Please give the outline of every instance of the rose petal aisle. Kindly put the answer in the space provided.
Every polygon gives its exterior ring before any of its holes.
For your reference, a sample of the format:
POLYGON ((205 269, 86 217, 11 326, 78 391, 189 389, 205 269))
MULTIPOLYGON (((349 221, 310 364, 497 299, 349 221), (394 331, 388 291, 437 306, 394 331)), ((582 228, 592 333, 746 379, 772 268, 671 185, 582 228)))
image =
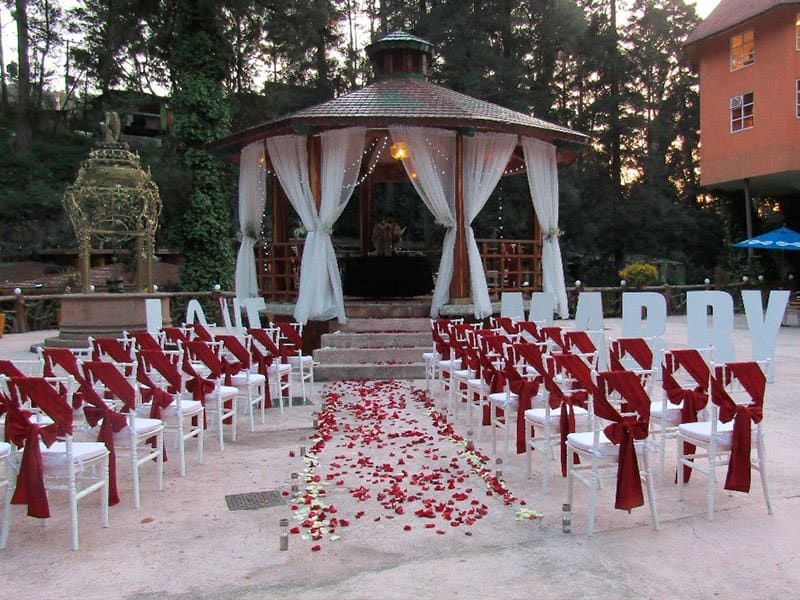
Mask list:
POLYGON ((348 381, 329 384, 323 393, 323 405, 316 418, 317 427, 305 456, 304 485, 291 503, 296 525, 289 531, 311 541, 311 551, 321 550, 323 541, 339 540, 344 528, 368 522, 390 522, 397 535, 417 529, 440 535, 455 531, 471 537, 471 527, 486 517, 490 510, 505 510, 511 520, 528 521, 539 519, 541 514, 528 508, 488 466, 488 457, 477 451, 447 423, 423 391, 404 381, 348 381), (337 492, 340 500, 345 489, 350 497, 347 514, 329 500, 337 492))

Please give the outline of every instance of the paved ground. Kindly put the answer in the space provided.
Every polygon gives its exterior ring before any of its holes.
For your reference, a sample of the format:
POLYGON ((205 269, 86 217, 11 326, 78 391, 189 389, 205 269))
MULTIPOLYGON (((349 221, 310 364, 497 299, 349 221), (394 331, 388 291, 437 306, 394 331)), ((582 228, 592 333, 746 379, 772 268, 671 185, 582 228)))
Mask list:
MULTIPOLYGON (((776 381, 768 387, 765 422, 774 514, 768 517, 757 477, 750 495, 717 490, 715 521, 705 519, 705 489, 702 478, 693 479, 681 504, 668 475, 656 491, 661 531, 652 530, 646 506, 627 513, 613 509, 613 485, 602 489, 595 537, 585 537, 585 493, 579 489, 574 502, 572 535, 561 534, 560 512, 565 486, 560 478, 552 478, 549 494, 541 496, 538 475, 526 479, 523 458, 514 456, 502 467, 510 490, 545 515, 541 522, 521 521, 494 496, 479 500, 488 507, 486 516, 470 526, 426 528, 411 508, 391 520, 376 498, 380 485, 348 468, 342 485, 331 484, 327 502, 338 507, 337 517, 351 522, 335 531, 342 539, 316 542, 291 535, 289 552, 278 551, 278 520, 293 515, 288 505, 249 511, 229 511, 224 496, 262 490, 287 490, 289 474, 304 467, 297 451, 311 433, 312 413, 319 408, 321 385, 312 405, 270 411, 266 423, 250 434, 244 426, 238 442, 227 444, 223 455, 209 442, 204 465, 199 465, 190 450, 186 478, 178 477, 174 460, 167 463, 165 492, 156 492, 154 476, 144 473, 142 508, 133 510, 126 477, 120 476, 122 503, 112 508, 110 528, 99 528, 99 508, 95 498, 80 502, 81 551, 70 552, 65 504, 57 495, 52 500, 53 518, 44 526, 15 506, 8 548, 0 552, 0 598, 50 598, 70 590, 84 598, 217 598, 221 599, 294 598, 576 598, 792 598, 800 591, 800 485, 795 449, 800 418, 795 407, 800 377, 796 357, 800 351, 800 328, 782 328, 777 342, 776 381), (361 479, 374 498, 359 503, 348 491, 361 479)), ((397 418, 390 413, 382 423, 381 436, 419 429, 448 461, 458 452, 450 441, 439 438, 421 407, 409 401, 397 418)), ((341 435, 330 441, 320 456, 320 475, 346 469, 330 464, 351 464, 366 444, 362 438, 343 451, 341 435)), ((31 357, 27 348, 52 333, 5 335, 0 341, 0 356, 31 357)), ((686 345, 684 319, 670 317, 666 339, 669 348, 686 345)), ((738 358, 747 359, 750 347, 744 319, 739 319, 733 336, 738 358)), ((483 481, 468 472, 456 486, 476 495, 483 481)), ((369 450, 376 465, 395 450, 388 446, 369 450)), ((429 454, 413 454, 408 470, 423 469, 429 454)), ((609 337, 618 335, 621 322, 606 320, 609 337)), ((674 465, 674 445, 668 445, 667 462, 674 465)), ((341 408, 342 423, 351 415, 341 408)))

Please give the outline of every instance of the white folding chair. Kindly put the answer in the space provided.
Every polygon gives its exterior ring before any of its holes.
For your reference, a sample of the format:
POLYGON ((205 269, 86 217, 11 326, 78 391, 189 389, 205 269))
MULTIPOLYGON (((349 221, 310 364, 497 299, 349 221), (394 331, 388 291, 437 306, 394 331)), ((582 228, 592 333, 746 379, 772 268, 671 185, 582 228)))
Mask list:
POLYGON ((142 404, 140 388, 134 373, 126 375, 126 364, 101 361, 88 361, 83 363, 83 368, 89 383, 99 391, 104 399, 113 403, 114 409, 123 412, 127 419, 127 426, 114 434, 114 442, 117 456, 128 456, 131 472, 135 508, 139 508, 141 504, 140 468, 154 461, 156 468, 157 486, 158 492, 163 490, 164 422, 160 419, 154 419, 137 416, 142 404))
MULTIPOLYGON (((17 425, 24 428, 33 426, 17 405, 30 397, 53 420, 58 432, 58 439, 49 446, 40 445, 35 448, 28 448, 21 439, 9 440, 11 447, 9 462, 17 473, 17 487, 24 484, 20 478, 27 479, 41 477, 46 491, 67 491, 70 513, 71 545, 73 550, 79 550, 78 521, 78 501, 96 491, 101 493, 101 525, 108 528, 109 451, 102 442, 78 442, 73 440, 73 418, 72 397, 75 387, 75 380, 70 377, 28 377, 23 378, 4 379, 12 402, 7 418, 17 419, 17 425), (40 452, 42 471, 39 475, 25 466, 37 461, 23 461, 23 455, 27 452, 40 452)), ((33 498, 28 496, 29 515, 47 519, 50 515, 48 498, 33 498)))
MULTIPOLYGON (((708 421, 680 424, 677 431, 678 468, 684 467, 707 476, 707 520, 713 520, 717 468, 727 467, 725 490, 749 493, 751 471, 755 469, 760 475, 768 515, 772 512, 766 465, 766 454, 762 424, 766 378, 762 365, 754 361, 723 364, 715 366, 710 386, 711 414, 708 421), (754 457, 752 451, 753 444, 756 451, 754 457)), ((684 477, 678 476, 679 496, 682 501, 685 487, 684 477)))
POLYGON ((247 335, 243 337, 225 334, 216 336, 217 340, 221 342, 226 355, 224 359, 231 362, 236 361, 240 364, 241 370, 231 376, 230 384, 238 389, 237 399, 245 402, 248 412, 250 431, 255 431, 254 411, 256 406, 260 406, 262 425, 265 421, 266 391, 266 376, 257 372, 257 366, 252 363, 250 348, 252 341, 251 336, 247 335))
POLYGON ((573 505, 573 484, 576 479, 589 488, 587 536, 593 536, 597 499, 597 492, 602 479, 612 479, 617 480, 615 508, 628 511, 645 503, 641 488, 644 481, 654 529, 659 529, 650 461, 649 426, 649 414, 650 400, 637 375, 627 371, 609 371, 598 374, 597 384, 589 402, 590 431, 572 433, 567 436, 567 504, 573 505), (575 457, 580 457, 580 464, 575 464, 575 457))
POLYGON ((6 547, 10 522, 10 505, 12 493, 12 487, 10 473, 10 467, 8 463, 8 459, 11 451, 11 444, 4 442, 0 442, 0 467, 2 475, 0 475, 0 490, 4 491, 1 497, 2 505, 2 519, 0 519, 0 550, 6 547))
POLYGON ((141 390, 143 401, 138 415, 161 419, 164 423, 166 433, 175 434, 175 444, 179 453, 180 476, 184 478, 186 471, 185 448, 186 441, 196 438, 198 447, 198 463, 203 464, 204 442, 204 408, 202 402, 191 399, 191 395, 181 391, 184 385, 182 376, 177 365, 181 362, 182 357, 180 351, 167 351, 144 349, 137 353, 139 377, 147 382, 141 390))

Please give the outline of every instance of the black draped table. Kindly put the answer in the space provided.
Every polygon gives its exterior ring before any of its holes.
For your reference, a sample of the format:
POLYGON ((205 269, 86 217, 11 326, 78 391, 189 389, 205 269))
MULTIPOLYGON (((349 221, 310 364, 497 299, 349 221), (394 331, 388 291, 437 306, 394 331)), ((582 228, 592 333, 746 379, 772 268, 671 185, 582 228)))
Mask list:
POLYGON ((431 265, 425 256, 398 255, 394 256, 363 256, 347 258, 344 266, 343 293, 347 296, 374 298, 407 297, 426 295, 431 294, 433 287, 433 277, 431 265))

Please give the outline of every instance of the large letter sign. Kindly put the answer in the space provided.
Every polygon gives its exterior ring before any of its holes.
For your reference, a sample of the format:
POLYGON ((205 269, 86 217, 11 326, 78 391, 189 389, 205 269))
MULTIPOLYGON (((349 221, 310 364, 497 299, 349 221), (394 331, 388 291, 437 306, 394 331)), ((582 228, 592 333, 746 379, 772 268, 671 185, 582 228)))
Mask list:
POLYGON ((532 292, 531 297, 530 308, 528 320, 533 321, 542 325, 547 326, 553 325, 553 317, 555 310, 556 303, 554 294, 550 292, 532 292))
POLYGON ((598 364, 598 368, 602 370, 606 369, 606 356, 605 337, 603 334, 603 320, 602 297, 601 292, 581 292, 579 295, 574 324, 575 329, 585 331, 589 334, 599 354, 598 364))
POLYGON ((662 357, 665 346, 662 337, 666 330, 667 318, 667 307, 665 298, 662 294, 655 292, 627 292, 622 294, 622 337, 629 338, 652 338, 653 364, 657 380, 660 380, 660 373, 662 357))
POLYGON ((731 337, 733 331, 734 321, 733 299, 730 294, 722 291, 714 290, 710 291, 693 291, 687 292, 687 342, 689 347, 699 349, 713 346, 713 359, 716 364, 735 361, 735 352, 731 337), (711 314, 707 313, 710 306, 711 314))
POLYGON ((786 290, 774 290, 770 292, 766 312, 763 312, 761 291, 757 290, 742 290, 742 296, 747 322, 751 335, 752 361, 768 361, 767 377, 769 382, 774 382, 774 358, 776 341, 786 307, 789 300, 790 292, 786 290))

